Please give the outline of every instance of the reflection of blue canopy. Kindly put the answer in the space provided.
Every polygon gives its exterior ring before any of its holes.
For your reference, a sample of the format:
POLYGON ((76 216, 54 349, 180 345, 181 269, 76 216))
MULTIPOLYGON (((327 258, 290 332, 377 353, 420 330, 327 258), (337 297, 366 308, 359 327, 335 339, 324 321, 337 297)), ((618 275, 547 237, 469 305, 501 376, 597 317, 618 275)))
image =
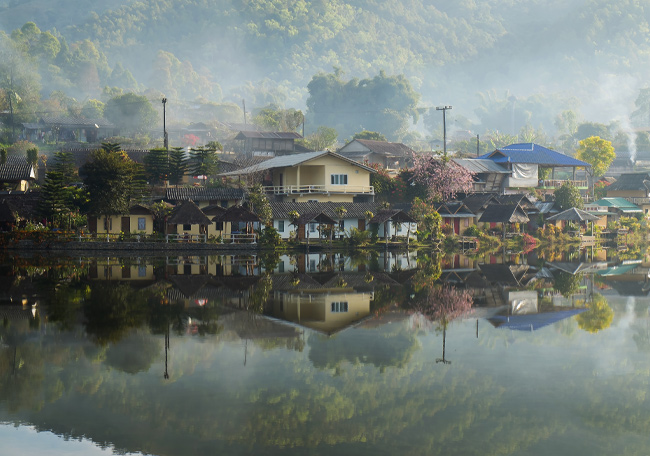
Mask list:
POLYGON ((494 327, 514 330, 527 331, 533 331, 586 311, 586 307, 562 311, 523 315, 514 315, 506 316, 500 315, 487 319, 494 327))
POLYGON ((621 265, 613 266, 609 268, 598 271, 597 274, 603 276, 609 276, 620 275, 625 274, 632 271, 640 265, 636 263, 626 264, 621 265))

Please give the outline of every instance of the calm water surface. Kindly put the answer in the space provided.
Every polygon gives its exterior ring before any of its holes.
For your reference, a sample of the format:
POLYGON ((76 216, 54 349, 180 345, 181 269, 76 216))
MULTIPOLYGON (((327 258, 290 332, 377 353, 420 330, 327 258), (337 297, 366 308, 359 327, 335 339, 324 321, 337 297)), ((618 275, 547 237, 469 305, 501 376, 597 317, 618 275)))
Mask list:
POLYGON ((146 258, 96 258, 4 257, 0 271, 0 455, 123 454, 190 455, 218 454, 413 455, 623 455, 650 454, 650 338, 648 257, 607 252, 553 253, 438 257, 414 251, 374 255, 222 256, 146 258), (473 310, 449 321, 429 320, 413 310, 426 298, 431 283, 452 285, 473 295, 473 310))

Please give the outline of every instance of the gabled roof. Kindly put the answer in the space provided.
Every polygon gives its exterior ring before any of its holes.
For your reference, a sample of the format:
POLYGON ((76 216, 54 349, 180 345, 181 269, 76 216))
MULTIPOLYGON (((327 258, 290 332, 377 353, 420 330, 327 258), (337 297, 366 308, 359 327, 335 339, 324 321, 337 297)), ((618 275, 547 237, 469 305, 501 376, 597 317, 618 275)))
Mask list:
POLYGON ((384 223, 388 221, 392 221, 398 223, 415 223, 414 219, 404 212, 400 210, 392 210, 388 209, 379 211, 370 221, 369 219, 369 224, 379 224, 384 223))
POLYGON ((568 209, 548 218, 547 217, 547 221, 575 221, 579 222, 588 221, 597 221, 600 217, 590 214, 582 210, 573 207, 568 209))
POLYGON ((232 206, 228 208, 221 214, 216 215, 212 220, 216 222, 259 222, 260 220, 258 216, 254 213, 240 206, 232 206))
POLYGON ((0 165, 0 182, 17 182, 23 180, 35 179, 34 167, 28 163, 26 157, 20 156, 12 156, 7 156, 6 163, 0 165))
POLYGON ((171 201, 182 201, 186 200, 199 201, 207 201, 238 200, 243 199, 246 193, 243 189, 237 188, 217 188, 195 187, 189 188, 168 188, 165 192, 165 199, 171 201))
POLYGON ((498 202, 496 194, 492 193, 475 193, 467 196, 461 201, 469 210, 475 214, 482 209, 483 209, 493 202, 498 202))
POLYGON ((110 122, 103 118, 88 118, 81 116, 44 116, 40 119, 39 123, 44 125, 53 126, 73 128, 114 128, 114 125, 110 122))
POLYGON ((400 157, 409 156, 415 152, 412 149, 402 143, 398 143, 383 141, 359 139, 355 139, 343 147, 339 152, 342 155, 360 155, 359 151, 351 152, 346 152, 345 149, 348 145, 356 142, 362 145, 368 149, 366 153, 370 152, 382 155, 394 157, 400 157))
POLYGON ((182 203, 182 204, 174 209, 167 223, 179 225, 181 224, 196 225, 211 225, 211 221, 198 207, 193 201, 189 200, 182 203))
POLYGON ((525 194, 521 193, 515 194, 509 194, 501 195, 497 196, 498 202, 502 204, 518 204, 522 209, 527 210, 537 210, 533 200, 525 194))
POLYGON ((644 190, 650 190, 650 174, 646 172, 647 173, 633 173, 623 174, 613 183, 609 185, 606 189, 608 191, 612 190, 617 191, 626 191, 631 190, 635 191, 644 190))
POLYGON ((311 213, 322 213, 337 221, 339 217, 334 210, 339 207, 344 207, 347 211, 343 219, 364 219, 367 210, 375 214, 380 210, 380 204, 375 202, 365 203, 352 203, 330 202, 271 202, 272 217, 276 220, 287 220, 291 218, 288 214, 294 211, 301 215, 311 213))
POLYGON ((466 205, 460 202, 450 202, 448 203, 442 203, 435 206, 436 211, 444 218, 460 218, 475 217, 476 214, 471 211, 466 205))
POLYGON ((321 224, 332 225, 336 223, 335 220, 330 217, 321 211, 322 212, 316 212, 301 214, 298 218, 293 224, 297 226, 304 225, 311 222, 317 222, 321 224))
POLYGON ((612 207, 617 209, 623 212, 634 213, 642 213, 643 211, 636 204, 632 203, 621 197, 606 197, 594 202, 589 204, 594 205, 612 207))
POLYGON ((529 219, 525 212, 521 209, 519 205, 513 204, 492 204, 487 207, 478 221, 478 222, 497 223, 524 223, 529 221, 529 219))
POLYGON ((592 167, 587 163, 533 143, 520 143, 510 145, 478 157, 480 159, 488 159, 498 163, 511 163, 534 164, 545 166, 588 167, 592 167))
POLYGON ((348 158, 333 152, 327 151, 319 151, 317 152, 312 152, 279 156, 243 169, 226 173, 219 174, 219 176, 233 176, 249 174, 265 171, 276 168, 294 167, 328 155, 342 160, 370 172, 376 172, 371 168, 360 164, 348 158))
POLYGON ((272 139, 300 139, 303 137, 301 135, 295 132, 285 132, 251 131, 240 131, 234 139, 237 140, 242 140, 251 138, 272 139))
POLYGON ((487 173, 510 174, 513 172, 505 168, 494 161, 489 159, 483 159, 479 158, 473 159, 453 158, 452 161, 471 172, 476 173, 487 173))

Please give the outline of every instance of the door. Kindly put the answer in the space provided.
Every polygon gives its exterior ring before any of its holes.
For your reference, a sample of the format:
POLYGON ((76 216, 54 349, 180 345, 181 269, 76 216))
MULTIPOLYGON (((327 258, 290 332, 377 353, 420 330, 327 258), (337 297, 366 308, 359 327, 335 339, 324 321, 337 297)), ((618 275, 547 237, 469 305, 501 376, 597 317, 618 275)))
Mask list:
POLYGON ((360 231, 364 231, 366 228, 366 224, 365 219, 359 219, 358 222, 358 228, 360 231))
POLYGON ((97 233, 97 217, 89 217, 88 224, 90 233, 97 233))
POLYGON ((460 219, 458 218, 454 218, 454 233, 458 235, 459 233, 460 235, 460 219))
POLYGON ((126 216, 121 218, 121 231, 124 233, 130 233, 130 217, 126 216))

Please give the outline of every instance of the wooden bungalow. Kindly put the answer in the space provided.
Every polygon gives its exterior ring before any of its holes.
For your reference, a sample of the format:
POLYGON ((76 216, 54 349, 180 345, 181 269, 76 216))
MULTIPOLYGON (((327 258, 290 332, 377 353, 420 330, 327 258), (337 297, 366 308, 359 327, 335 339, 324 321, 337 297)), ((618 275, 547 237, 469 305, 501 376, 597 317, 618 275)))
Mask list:
POLYGON ((557 214, 546 219, 546 222, 554 224, 557 228, 564 228, 569 223, 574 223, 585 227, 590 222, 602 227, 606 227, 607 217, 594 215, 580 209, 573 207, 557 214))
POLYGON ((22 156, 8 156, 5 163, 0 164, 0 189, 5 190, 27 191, 29 189, 30 183, 36 180, 36 172, 34 166, 27 161, 26 157, 22 156))
POLYGON ((489 224, 490 229, 496 229, 500 224, 504 238, 507 225, 526 223, 530 220, 524 210, 517 204, 492 204, 486 208, 478 222, 489 224))
POLYGON ((411 237, 415 237, 416 221, 402 210, 381 210, 369 221, 369 225, 378 225, 377 235, 384 238, 387 244, 390 237, 406 237, 408 241, 411 237))
POLYGON ((448 203, 442 203, 436 206, 436 210, 442 218, 442 223, 446 225, 450 225, 453 227, 453 231, 456 235, 460 234, 470 226, 475 225, 476 215, 471 211, 463 203, 457 202, 452 202, 448 203))
POLYGON ((334 225, 338 223, 333 219, 321 211, 322 212, 314 212, 301 215, 291 224, 297 226, 297 237, 299 241, 307 240, 306 241, 309 246, 310 238, 310 232, 316 232, 316 238, 322 240, 324 232, 323 225, 329 227, 329 240, 332 240, 332 234, 334 230, 334 225), (305 228, 309 225, 309 229, 305 228))
POLYGON ((208 232, 208 228, 212 223, 211 219, 203 213, 193 201, 188 200, 175 208, 167 222, 167 234, 184 234, 189 236, 204 235, 207 237, 208 232))
MULTIPOLYGON (((222 215, 226 212, 226 208, 216 204, 202 208, 202 212, 212 220, 222 215)), ((222 236, 229 233, 229 231, 226 231, 223 222, 214 222, 209 225, 207 233, 209 237, 215 237, 222 236)))
POLYGON ((257 240, 255 232, 256 224, 259 226, 260 219, 257 215, 241 206, 230 206, 223 214, 215 216, 212 220, 216 223, 222 223, 224 232, 224 239, 228 239, 234 242, 242 241, 246 242, 251 240, 254 244, 257 240))

